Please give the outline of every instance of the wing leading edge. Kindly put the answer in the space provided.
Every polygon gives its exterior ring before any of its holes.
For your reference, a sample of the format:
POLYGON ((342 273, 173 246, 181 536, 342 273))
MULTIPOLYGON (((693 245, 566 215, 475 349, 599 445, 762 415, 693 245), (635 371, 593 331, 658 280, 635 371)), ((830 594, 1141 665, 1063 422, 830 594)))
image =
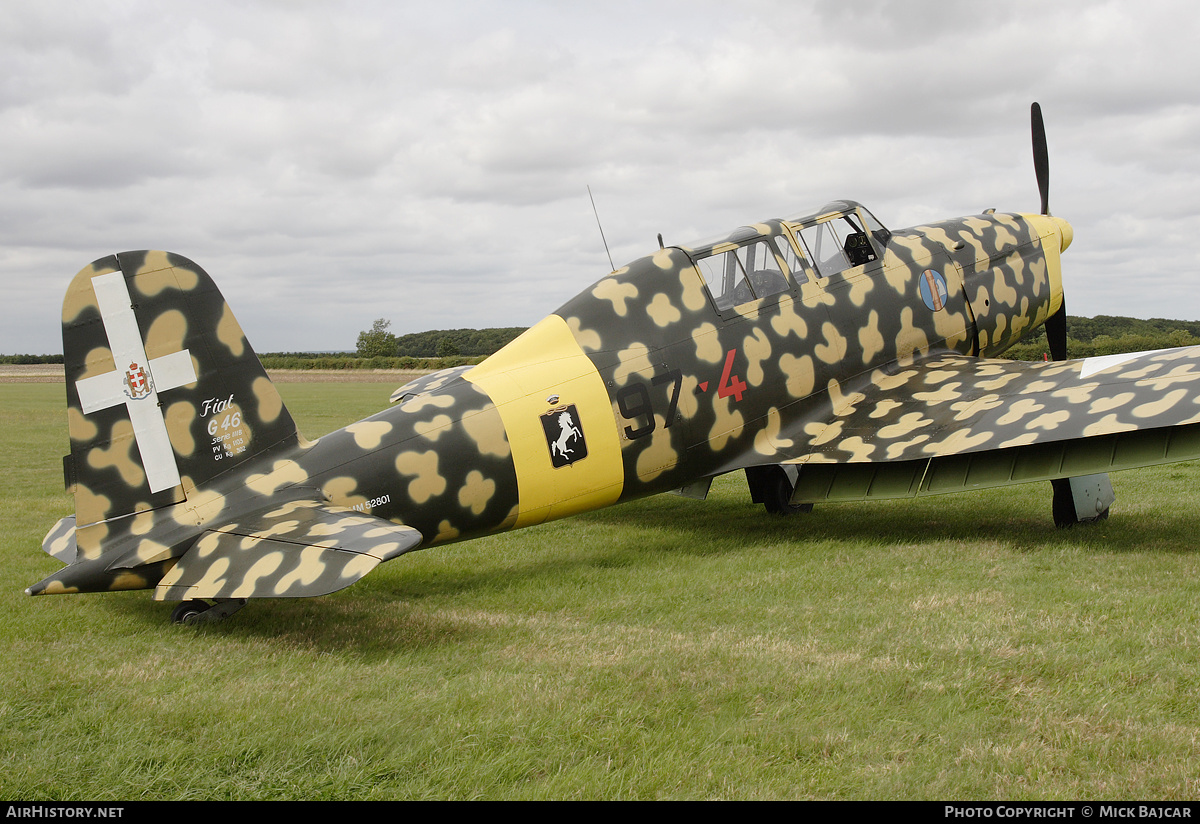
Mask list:
POLYGON ((831 392, 823 410, 778 433, 775 446, 800 469, 792 503, 927 495, 1101 473, 1142 466, 1200 458, 1200 346, 1125 355, 1044 363, 1018 362, 939 354, 873 372, 858 385, 831 392))

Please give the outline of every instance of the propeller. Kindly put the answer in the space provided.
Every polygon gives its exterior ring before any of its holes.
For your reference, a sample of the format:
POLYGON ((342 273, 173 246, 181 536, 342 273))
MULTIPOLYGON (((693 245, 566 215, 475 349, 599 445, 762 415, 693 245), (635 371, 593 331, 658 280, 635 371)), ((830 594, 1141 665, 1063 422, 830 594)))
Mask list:
MULTIPOLYGON (((1049 163, 1045 127, 1040 105, 1035 101, 1031 107, 1031 128, 1034 165, 1041 201, 1041 215, 1049 215, 1048 197, 1049 181, 1049 163)), ((1056 361, 1065 360, 1067 356, 1067 335, 1065 298, 1063 298, 1058 311, 1045 320, 1045 329, 1052 359, 1056 361)))
MULTIPOLYGON (((1045 128, 1040 105, 1035 101, 1031 107, 1031 125, 1034 165, 1041 201, 1041 215, 1049 215, 1048 195, 1049 181, 1049 164, 1045 128)), ((1075 505, 1074 496, 1069 478, 1051 480, 1053 493, 1052 506, 1055 524, 1061 528, 1073 525, 1079 520, 1075 505)), ((1059 310, 1046 319, 1044 326, 1051 356, 1055 362, 1067 359, 1067 337, 1065 296, 1060 302, 1059 310)))
POLYGON ((1041 215, 1050 215, 1048 204, 1049 170, 1048 153, 1044 123, 1040 105, 1035 101, 1031 107, 1031 124, 1034 164, 1041 200, 1041 215))

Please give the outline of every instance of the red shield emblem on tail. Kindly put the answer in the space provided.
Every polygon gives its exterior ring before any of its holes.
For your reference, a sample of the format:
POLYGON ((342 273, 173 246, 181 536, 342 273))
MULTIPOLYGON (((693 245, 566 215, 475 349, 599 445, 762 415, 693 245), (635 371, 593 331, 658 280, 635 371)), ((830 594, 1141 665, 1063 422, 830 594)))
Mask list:
POLYGON ((130 364, 125 373, 124 382, 126 396, 132 399, 140 399, 149 395, 151 391, 150 377, 144 367, 135 362, 130 364))

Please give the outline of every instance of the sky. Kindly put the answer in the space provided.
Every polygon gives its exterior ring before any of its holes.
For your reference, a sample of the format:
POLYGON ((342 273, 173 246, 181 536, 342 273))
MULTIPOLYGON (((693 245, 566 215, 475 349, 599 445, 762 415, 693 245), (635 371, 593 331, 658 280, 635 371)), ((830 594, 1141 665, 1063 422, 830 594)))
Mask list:
POLYGON ((1029 131, 1029 103, 1041 102, 1050 155, 1050 211, 1072 222, 1076 236, 1063 261, 1068 312, 1200 320, 1200 47, 1200 15, 1179 0, 970 3, 921 1, 541 2, 535 0, 410 2, 42 0, 0 4, 0 354, 61 352, 61 300, 70 278, 91 261, 126 249, 165 249, 191 258, 213 276, 257 352, 353 350, 358 333, 385 317, 396 334, 434 329, 531 325, 611 270, 605 239, 616 267, 670 243, 688 243, 763 219, 795 215, 841 197, 859 200, 891 229, 981 212, 1039 210, 1029 131))

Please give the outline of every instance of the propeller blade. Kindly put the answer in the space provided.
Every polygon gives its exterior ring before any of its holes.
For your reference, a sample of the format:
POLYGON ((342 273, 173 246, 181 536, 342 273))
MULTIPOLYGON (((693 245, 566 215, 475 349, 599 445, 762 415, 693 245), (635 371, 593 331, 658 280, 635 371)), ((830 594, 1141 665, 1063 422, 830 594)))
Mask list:
POLYGON ((1054 361, 1067 360, 1067 318, 1064 298, 1058 311, 1046 319, 1044 326, 1051 356, 1054 361))
MULTIPOLYGON (((1035 101, 1031 106, 1031 124, 1034 164, 1041 200, 1041 214, 1049 216, 1048 199, 1049 175, 1048 153, 1045 128, 1040 105, 1035 101)), ((1045 329, 1052 359, 1056 361, 1066 360, 1067 354, 1067 331, 1065 298, 1063 299, 1057 312, 1046 320, 1045 329)))
POLYGON ((1040 105, 1035 101, 1031 107, 1031 125, 1034 163, 1041 200, 1041 214, 1049 215, 1048 199, 1049 173, 1048 153, 1045 128, 1040 105))

